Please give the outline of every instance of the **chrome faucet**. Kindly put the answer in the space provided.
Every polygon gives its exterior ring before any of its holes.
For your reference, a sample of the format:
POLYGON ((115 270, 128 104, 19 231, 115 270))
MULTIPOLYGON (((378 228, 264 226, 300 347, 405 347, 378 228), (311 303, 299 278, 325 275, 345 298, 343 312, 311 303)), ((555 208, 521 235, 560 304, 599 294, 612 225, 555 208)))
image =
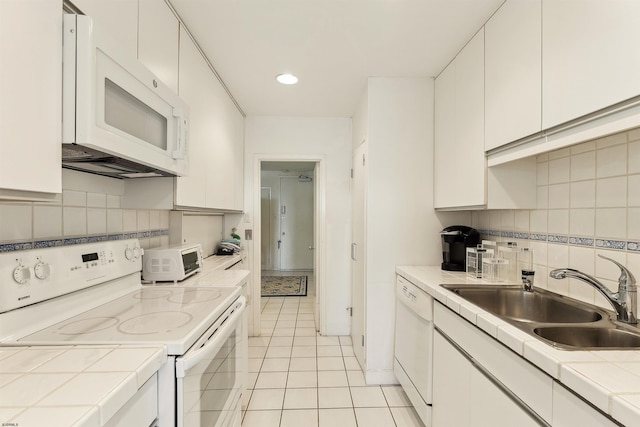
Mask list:
POLYGON ((636 324, 637 296, 637 292, 636 281, 633 275, 626 267, 614 260, 599 254, 598 256, 615 264, 620 268, 621 274, 618 280, 618 291, 614 293, 609 290, 606 286, 593 277, 574 269, 569 268, 555 269, 550 272, 550 276, 555 279, 574 278, 584 281, 594 287, 601 292, 614 308, 616 312, 618 321, 630 324, 636 324))

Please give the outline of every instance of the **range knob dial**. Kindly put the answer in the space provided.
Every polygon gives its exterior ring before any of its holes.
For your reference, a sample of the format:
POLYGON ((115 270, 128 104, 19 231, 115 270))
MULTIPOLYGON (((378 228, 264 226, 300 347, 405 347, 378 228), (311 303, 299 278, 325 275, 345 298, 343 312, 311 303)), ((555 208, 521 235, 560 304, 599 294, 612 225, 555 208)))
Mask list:
POLYGON ((41 261, 39 261, 34 268, 34 270, 36 278, 43 280, 47 279, 50 276, 51 272, 51 267, 48 263, 41 261))
POLYGON ((31 272, 30 268, 22 265, 19 265, 14 269, 13 273, 13 277, 16 282, 20 284, 25 284, 30 281, 31 277, 31 272))
POLYGON ((125 251, 125 257, 127 260, 131 260, 133 259, 134 253, 132 248, 127 247, 125 251))

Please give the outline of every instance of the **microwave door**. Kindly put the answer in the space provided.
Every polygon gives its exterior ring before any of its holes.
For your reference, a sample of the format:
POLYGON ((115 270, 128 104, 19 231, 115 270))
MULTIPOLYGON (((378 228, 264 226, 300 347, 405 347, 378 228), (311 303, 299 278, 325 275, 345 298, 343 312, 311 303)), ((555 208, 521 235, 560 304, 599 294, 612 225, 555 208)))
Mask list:
POLYGON ((188 129, 188 108, 184 102, 136 59, 123 54, 116 42, 107 34, 101 33, 99 26, 92 26, 90 17, 68 14, 65 18, 65 81, 63 143, 81 145, 107 154, 168 172, 174 175, 186 175, 188 171, 187 141, 188 129), (75 24, 75 40, 67 30, 67 19, 75 24), (75 58, 67 52, 75 42, 75 58), (67 92, 75 90, 75 98, 67 92), (76 126, 69 125, 72 120, 76 126))

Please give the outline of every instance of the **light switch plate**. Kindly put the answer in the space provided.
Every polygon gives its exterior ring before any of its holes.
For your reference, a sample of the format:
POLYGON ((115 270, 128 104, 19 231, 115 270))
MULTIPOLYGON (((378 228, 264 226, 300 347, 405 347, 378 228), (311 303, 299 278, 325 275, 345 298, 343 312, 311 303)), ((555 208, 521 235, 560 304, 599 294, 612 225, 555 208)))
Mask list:
POLYGON ((245 229, 245 240, 252 240, 252 229, 245 229))

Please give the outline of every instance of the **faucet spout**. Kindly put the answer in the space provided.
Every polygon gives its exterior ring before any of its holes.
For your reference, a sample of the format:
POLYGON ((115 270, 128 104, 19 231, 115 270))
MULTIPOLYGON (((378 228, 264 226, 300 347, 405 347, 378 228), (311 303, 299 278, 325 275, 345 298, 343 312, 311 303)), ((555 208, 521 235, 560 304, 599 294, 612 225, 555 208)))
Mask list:
POLYGON ((616 312, 618 321, 631 324, 637 324, 636 312, 637 308, 637 290, 635 278, 631 272, 625 267, 616 261, 599 254, 598 256, 614 263, 620 268, 621 274, 618 280, 618 289, 616 293, 612 292, 598 280, 591 276, 578 270, 569 268, 555 269, 550 272, 550 277, 555 279, 574 278, 585 282, 597 289, 610 303, 616 312))

